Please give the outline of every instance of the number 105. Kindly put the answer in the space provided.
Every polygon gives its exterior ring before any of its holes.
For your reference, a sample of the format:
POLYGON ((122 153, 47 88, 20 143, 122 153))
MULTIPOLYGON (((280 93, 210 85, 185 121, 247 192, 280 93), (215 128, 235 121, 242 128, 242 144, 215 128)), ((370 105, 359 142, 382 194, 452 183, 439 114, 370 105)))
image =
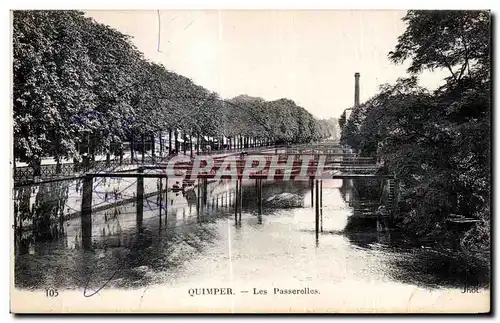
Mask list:
POLYGON ((46 290, 46 297, 56 297, 58 296, 58 292, 57 289, 49 288, 47 289, 46 290))

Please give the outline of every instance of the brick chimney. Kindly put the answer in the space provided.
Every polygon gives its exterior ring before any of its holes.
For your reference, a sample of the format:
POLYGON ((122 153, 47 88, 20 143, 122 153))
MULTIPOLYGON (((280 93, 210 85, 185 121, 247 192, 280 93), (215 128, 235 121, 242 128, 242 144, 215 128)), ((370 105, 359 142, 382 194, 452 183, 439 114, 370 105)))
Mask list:
POLYGON ((354 100, 354 107, 358 107, 360 103, 359 98, 359 83, 360 73, 356 72, 354 75, 355 79, 355 83, 354 100))

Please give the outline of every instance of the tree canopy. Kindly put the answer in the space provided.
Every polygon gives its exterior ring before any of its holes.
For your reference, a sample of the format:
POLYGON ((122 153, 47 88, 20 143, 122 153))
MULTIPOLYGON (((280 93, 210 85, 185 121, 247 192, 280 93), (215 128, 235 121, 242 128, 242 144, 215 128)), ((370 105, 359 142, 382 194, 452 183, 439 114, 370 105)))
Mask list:
MULTIPOLYGON (((384 164, 384 168, 395 174, 403 182, 401 212, 398 216, 399 225, 418 234, 441 232, 446 218, 453 213, 476 218, 482 221, 471 236, 477 236, 489 226, 490 208, 490 137, 491 133, 490 70, 490 13, 482 11, 409 11, 403 20, 407 23, 407 30, 399 37, 395 50, 389 53, 389 59, 397 63, 410 61, 410 77, 399 79, 395 84, 382 86, 379 92, 369 100, 354 109, 342 130, 341 141, 369 156, 377 156, 384 164), (450 73, 440 88, 433 92, 418 86, 417 75, 423 70, 444 68, 450 73)), ((480 246, 487 246, 490 240, 482 235, 480 246)))
POLYGON ((93 153, 110 153, 112 144, 118 144, 139 137, 154 135, 161 131, 181 131, 192 135, 258 138, 290 143, 307 142, 328 137, 331 132, 328 122, 317 120, 303 108, 287 98, 269 102, 243 95, 227 100, 195 83, 188 78, 170 71, 162 65, 146 60, 133 44, 129 37, 110 27, 96 22, 79 11, 30 11, 15 11, 13 15, 13 85, 14 149, 16 157, 32 162, 38 162, 42 157, 71 158, 80 159, 84 150, 93 153))

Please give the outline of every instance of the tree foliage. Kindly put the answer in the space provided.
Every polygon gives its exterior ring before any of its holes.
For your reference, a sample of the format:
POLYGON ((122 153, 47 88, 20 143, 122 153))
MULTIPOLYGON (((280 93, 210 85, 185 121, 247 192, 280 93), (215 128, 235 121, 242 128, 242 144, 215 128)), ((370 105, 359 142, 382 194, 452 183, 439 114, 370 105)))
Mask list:
POLYGON ((389 57, 393 62, 400 63, 407 60, 412 61, 408 71, 413 74, 418 73, 425 69, 445 68, 450 72, 449 83, 458 83, 466 75, 488 73, 490 64, 490 13, 486 11, 465 11, 459 10, 455 11, 445 10, 429 11, 411 10, 403 19, 408 26, 404 33, 399 37, 395 50, 389 53, 389 57))
POLYGON ((112 144, 117 144, 137 138, 149 137, 161 131, 183 132, 194 135, 217 137, 222 136, 233 137, 238 136, 291 143, 312 141, 327 137, 331 131, 326 123, 315 120, 311 114, 287 98, 270 102, 242 95, 225 101, 217 94, 197 85, 188 78, 168 70, 164 66, 146 60, 131 42, 129 37, 108 26, 96 22, 79 11, 15 11, 13 15, 13 49, 14 93, 13 100, 14 134, 14 151, 17 158, 36 163, 43 157, 70 158, 80 159, 83 153, 95 154, 112 152, 112 144))
MULTIPOLYGON (((473 229, 482 232, 489 221, 490 199, 490 116, 491 112, 489 60, 490 44, 489 12, 477 11, 409 11, 404 20, 409 26, 399 38, 395 50, 389 54, 389 58, 397 63, 409 60, 411 77, 397 80, 396 84, 382 86, 379 92, 368 101, 355 108, 342 131, 342 140, 365 155, 378 156, 388 170, 396 175, 402 182, 401 214, 397 218, 399 225, 417 234, 429 234, 443 231, 445 220, 452 213, 460 214, 482 220, 481 224, 473 229), (451 75, 444 80, 444 85, 433 92, 418 86, 417 75, 423 69, 446 68, 451 75)), ((488 239, 479 239, 485 246, 489 243, 488 239)))

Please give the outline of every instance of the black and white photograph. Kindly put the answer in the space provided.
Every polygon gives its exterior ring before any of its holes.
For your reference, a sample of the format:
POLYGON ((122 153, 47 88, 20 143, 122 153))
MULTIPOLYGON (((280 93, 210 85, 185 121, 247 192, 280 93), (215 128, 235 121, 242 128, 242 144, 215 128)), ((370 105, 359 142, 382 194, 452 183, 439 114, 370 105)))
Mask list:
POLYGON ((449 313, 491 313, 492 169, 492 13, 488 10, 444 10, 152 9, 129 10, 46 10, 20 9, 10 11, 11 44, 10 153, 10 312, 17 313, 342 313, 449 313))

